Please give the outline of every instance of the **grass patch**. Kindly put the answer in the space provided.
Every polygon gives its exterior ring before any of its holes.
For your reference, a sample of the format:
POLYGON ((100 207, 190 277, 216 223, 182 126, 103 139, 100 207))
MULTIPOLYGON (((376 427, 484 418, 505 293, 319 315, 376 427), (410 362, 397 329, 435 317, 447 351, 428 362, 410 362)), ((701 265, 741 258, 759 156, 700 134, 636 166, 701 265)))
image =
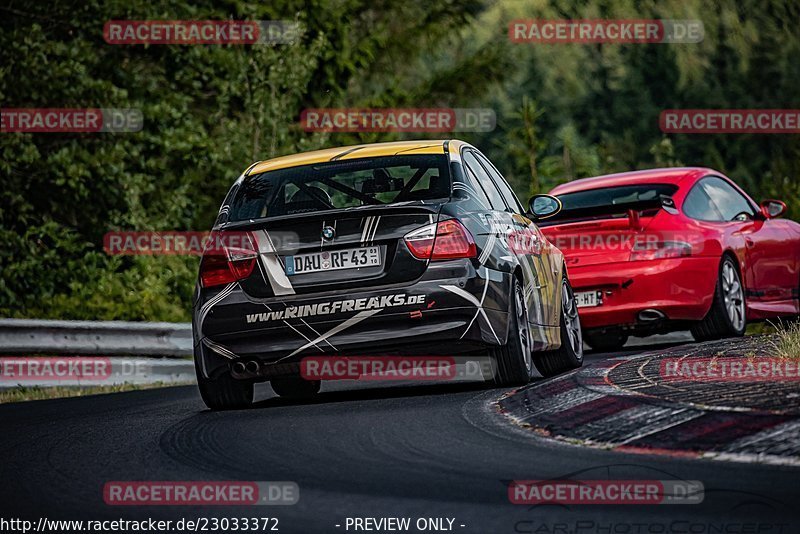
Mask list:
POLYGON ((756 335, 773 334, 777 332, 780 326, 768 321, 761 322, 751 323, 747 325, 746 335, 756 335))
POLYGON ((800 359, 800 321, 795 321, 787 324, 780 323, 777 327, 777 331, 773 345, 778 356, 784 358, 800 359))
POLYGON ((159 388, 172 386, 178 384, 162 382, 158 382, 150 384, 125 384, 102 386, 56 386, 52 387, 22 386, 0 390, 0 404, 29 401, 83 396, 159 388))

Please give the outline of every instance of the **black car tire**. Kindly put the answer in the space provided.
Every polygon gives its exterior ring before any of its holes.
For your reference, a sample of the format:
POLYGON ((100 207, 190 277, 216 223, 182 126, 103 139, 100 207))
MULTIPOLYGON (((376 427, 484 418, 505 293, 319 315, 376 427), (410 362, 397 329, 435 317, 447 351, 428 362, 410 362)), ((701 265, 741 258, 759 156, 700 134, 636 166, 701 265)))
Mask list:
POLYGON ((318 380, 306 380, 299 376, 290 376, 286 377, 273 378, 270 383, 274 392, 279 396, 283 398, 296 399, 307 399, 312 398, 319 393, 322 383, 318 380))
POLYGON ((744 288, 737 263, 730 255, 724 255, 720 263, 716 286, 711 308, 704 319, 692 325, 691 332, 696 341, 714 340, 729 337, 740 337, 744 335, 747 326, 744 303, 744 288), (736 298, 732 293, 736 291, 735 288, 728 287, 726 277, 732 275, 738 285, 740 296, 739 301, 734 302, 733 306, 740 307, 741 320, 740 324, 736 325, 731 314, 730 301, 736 298))
POLYGON ((530 381, 532 365, 529 325, 527 323, 527 311, 524 300, 524 294, 519 281, 515 276, 512 287, 512 291, 509 297, 510 302, 509 325, 506 344, 493 348, 490 355, 493 363, 493 380, 495 385, 503 387, 524 385, 530 381), (523 337, 527 338, 528 342, 523 342, 523 337), (527 324, 520 325, 521 321, 527 324))
POLYGON ((625 345, 629 338, 627 334, 621 331, 608 331, 603 333, 597 332, 598 333, 586 332, 583 333, 583 339, 594 351, 601 352, 607 352, 621 349, 625 345))
POLYGON ((536 367, 544 377, 550 377, 582 366, 583 360, 582 335, 580 328, 580 323, 577 311, 577 306, 571 286, 565 275, 562 280, 562 306, 560 323, 561 345, 558 349, 539 353, 535 361, 536 367), (569 334, 572 328, 577 328, 577 350, 573 345, 569 334))
POLYGON ((229 374, 225 373, 214 379, 204 377, 198 367, 197 358, 195 364, 198 386, 202 399, 208 408, 212 410, 221 410, 242 409, 250 407, 253 402, 253 383, 234 379, 229 374))

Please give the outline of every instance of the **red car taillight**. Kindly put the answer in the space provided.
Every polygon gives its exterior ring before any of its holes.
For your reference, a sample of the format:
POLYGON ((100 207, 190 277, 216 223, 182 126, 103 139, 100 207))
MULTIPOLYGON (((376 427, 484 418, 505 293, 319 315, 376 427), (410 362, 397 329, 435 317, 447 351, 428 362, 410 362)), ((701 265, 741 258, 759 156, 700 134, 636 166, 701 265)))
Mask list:
POLYGON ((211 236, 210 242, 203 255, 200 266, 200 278, 202 287, 206 288, 238 281, 248 277, 254 269, 258 256, 253 237, 248 233, 237 233, 236 247, 226 243, 225 234, 214 232, 211 236))
POLYGON ((442 260, 462 258, 472 258, 477 256, 477 249, 473 237, 461 223, 454 219, 450 219, 440 222, 425 226, 411 232, 404 237, 405 242, 412 255, 419 259, 442 260))
POLYGON ((633 247, 630 257, 630 261, 639 261, 663 259, 671 259, 684 257, 688 257, 692 255, 692 248, 691 244, 680 241, 662 241, 664 242, 638 243, 633 247))

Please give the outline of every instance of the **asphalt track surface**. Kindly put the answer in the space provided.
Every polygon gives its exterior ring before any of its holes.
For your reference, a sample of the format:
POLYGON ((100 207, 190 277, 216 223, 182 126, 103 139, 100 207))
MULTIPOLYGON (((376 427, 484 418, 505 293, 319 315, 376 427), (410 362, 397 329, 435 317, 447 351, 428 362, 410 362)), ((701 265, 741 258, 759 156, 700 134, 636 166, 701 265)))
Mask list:
MULTIPOLYGON (((279 532, 356 532, 346 527, 348 517, 411 517, 412 533, 418 518, 452 518, 454 532, 475 533, 537 532, 541 534, 692 533, 800 533, 800 469, 786 467, 627 454, 554 443, 508 425, 490 406, 505 391, 471 383, 393 386, 340 384, 323 391, 317 403, 292 403, 276 398, 268 387, 256 391, 259 399, 254 409, 213 413, 206 410, 193 386, 6 405, 0 406, 0 518, 55 519, 167 519, 211 517, 277 517, 279 532), (194 506, 106 506, 102 493, 104 482, 130 480, 212 480, 295 481, 300 487, 300 502, 291 506, 202 507, 194 506), (506 489, 510 480, 559 478, 625 480, 701 480, 706 490, 701 504, 644 505, 515 505, 510 503, 506 489)), ((586 365, 609 356, 589 353, 586 365)), ((631 355, 651 346, 625 351, 631 355)))

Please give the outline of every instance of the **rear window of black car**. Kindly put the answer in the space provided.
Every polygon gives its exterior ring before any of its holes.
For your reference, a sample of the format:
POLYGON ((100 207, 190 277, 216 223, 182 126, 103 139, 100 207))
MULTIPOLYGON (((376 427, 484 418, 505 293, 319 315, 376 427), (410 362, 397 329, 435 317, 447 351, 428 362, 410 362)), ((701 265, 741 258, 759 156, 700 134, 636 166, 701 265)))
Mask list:
POLYGON ((320 163, 270 171, 246 177, 235 193, 231 202, 229 221, 240 221, 371 205, 385 205, 411 201, 429 201, 449 198, 451 188, 447 157, 443 155, 416 155, 392 156, 320 163))

